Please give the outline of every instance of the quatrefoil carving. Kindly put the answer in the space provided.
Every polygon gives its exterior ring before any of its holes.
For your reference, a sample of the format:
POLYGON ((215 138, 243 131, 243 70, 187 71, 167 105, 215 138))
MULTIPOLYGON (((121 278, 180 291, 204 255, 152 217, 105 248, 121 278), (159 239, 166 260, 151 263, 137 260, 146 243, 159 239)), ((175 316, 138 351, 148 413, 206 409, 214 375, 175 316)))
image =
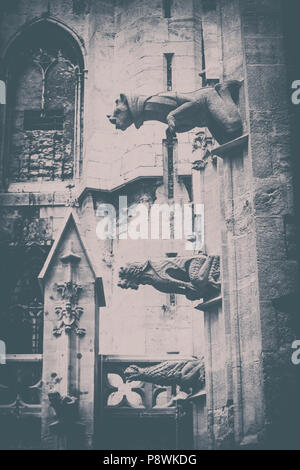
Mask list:
POLYGON ((107 379, 109 386, 113 391, 109 395, 107 399, 107 406, 111 407, 115 407, 120 406, 125 403, 128 406, 135 408, 145 408, 143 401, 144 393, 142 389, 143 383, 139 381, 128 382, 124 382, 123 378, 119 375, 115 373, 107 373, 107 379))

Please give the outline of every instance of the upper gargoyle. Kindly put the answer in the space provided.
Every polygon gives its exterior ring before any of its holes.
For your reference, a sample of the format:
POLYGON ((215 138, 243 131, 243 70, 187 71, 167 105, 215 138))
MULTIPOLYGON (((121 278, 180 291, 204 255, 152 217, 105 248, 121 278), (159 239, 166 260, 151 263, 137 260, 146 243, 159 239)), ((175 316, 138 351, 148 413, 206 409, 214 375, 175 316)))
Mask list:
POLYGON ((107 115, 110 122, 115 125, 117 129, 124 131, 133 123, 138 130, 145 121, 154 120, 168 124, 167 135, 171 136, 175 136, 177 132, 182 133, 190 130, 196 127, 207 127, 215 139, 221 144, 239 137, 243 131, 242 120, 234 98, 241 83, 235 79, 218 84, 214 87, 205 87, 189 93, 165 92, 150 96, 122 94, 115 100, 116 105, 112 115, 107 115))

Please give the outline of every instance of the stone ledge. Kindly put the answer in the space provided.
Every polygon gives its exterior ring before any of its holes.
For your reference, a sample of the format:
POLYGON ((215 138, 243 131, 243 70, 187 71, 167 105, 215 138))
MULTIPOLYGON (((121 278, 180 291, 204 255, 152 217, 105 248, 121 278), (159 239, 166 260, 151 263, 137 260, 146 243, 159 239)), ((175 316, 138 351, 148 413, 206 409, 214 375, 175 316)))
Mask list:
POLYGON ((6 359, 7 362, 41 362, 43 358, 43 355, 41 354, 7 354, 5 359, 6 359))
POLYGON ((192 356, 188 356, 177 354, 171 354, 154 356, 136 355, 119 355, 115 354, 111 355, 105 355, 99 354, 104 362, 115 363, 123 362, 140 363, 148 363, 168 361, 175 361, 192 360, 193 358, 192 356))
POLYGON ((221 157, 227 156, 228 153, 232 150, 236 150, 236 149, 245 145, 249 142, 248 141, 249 134, 245 134, 233 140, 217 147, 211 150, 209 154, 214 155, 221 157))
POLYGON ((200 303, 196 302, 194 305, 194 308, 203 311, 208 311, 212 309, 217 305, 222 304, 222 296, 217 296, 219 297, 216 297, 207 301, 200 303))
POLYGON ((192 401, 202 397, 205 396, 206 396, 207 393, 205 389, 204 390, 200 390, 200 391, 188 397, 187 398, 188 401, 192 401))
POLYGON ((34 193, 30 192, 26 193, 20 193, 4 192, 0 194, 0 205, 3 206, 65 206, 67 198, 66 192, 40 193, 34 193))

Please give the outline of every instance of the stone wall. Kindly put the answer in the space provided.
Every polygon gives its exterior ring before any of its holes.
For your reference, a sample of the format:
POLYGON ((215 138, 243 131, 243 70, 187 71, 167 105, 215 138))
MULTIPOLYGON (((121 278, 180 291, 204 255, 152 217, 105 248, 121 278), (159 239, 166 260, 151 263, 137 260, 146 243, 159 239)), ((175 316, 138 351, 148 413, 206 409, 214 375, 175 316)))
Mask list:
POLYGON ((250 154, 252 170, 253 208, 255 215, 255 224, 260 320, 262 340, 262 360, 263 375, 262 379, 265 404, 264 429, 264 439, 272 441, 274 447, 284 438, 281 444, 289 446, 293 428, 293 420, 296 405, 294 393, 296 372, 290 360, 291 344, 297 333, 291 322, 292 313, 286 304, 280 311, 274 306, 276 299, 296 292, 297 267, 295 247, 293 235, 295 230, 291 158, 291 129, 289 111, 289 101, 283 38, 282 19, 283 2, 278 1, 258 2, 245 2, 242 5, 241 13, 243 28, 245 55, 245 74, 249 107, 248 115, 251 138, 250 145, 250 154))
POLYGON ((282 52, 283 40, 280 17, 282 4, 278 2, 238 2, 220 1, 224 73, 226 77, 244 78, 245 84, 241 91, 241 109, 245 122, 249 122, 249 151, 242 142, 239 150, 229 149, 223 154, 223 169, 220 175, 223 190, 221 196, 222 224, 223 307, 226 357, 228 363, 226 380, 214 385, 213 390, 214 395, 226 387, 227 391, 222 407, 213 406, 212 418, 215 428, 212 438, 216 447, 228 446, 227 431, 223 437, 222 428, 233 426, 235 442, 245 446, 293 446, 292 415, 295 411, 295 391, 296 371, 291 362, 291 344, 297 334, 288 305, 281 307, 283 311, 279 313, 274 301, 285 294, 294 294, 296 287, 296 256, 292 250, 293 216, 290 147, 287 86, 285 82, 285 65, 282 52), (229 413, 230 403, 234 403, 234 414, 229 413))

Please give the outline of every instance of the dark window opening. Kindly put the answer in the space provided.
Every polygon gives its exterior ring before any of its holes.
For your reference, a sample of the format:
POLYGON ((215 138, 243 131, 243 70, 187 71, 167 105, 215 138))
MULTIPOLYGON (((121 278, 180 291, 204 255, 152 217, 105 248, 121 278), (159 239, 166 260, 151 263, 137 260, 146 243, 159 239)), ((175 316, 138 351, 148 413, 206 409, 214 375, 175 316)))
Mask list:
MULTIPOLYGON (((43 351, 43 322, 44 314, 43 299, 37 277, 44 263, 51 246, 38 246, 26 247, 22 244, 12 247, 8 247, 3 244, 0 248, 1 259, 3 260, 3 265, 0 270, 1 285, 0 288, 1 302, 0 311, 0 338, 5 342, 7 354, 41 354, 43 351)), ((33 223, 35 219, 27 219, 27 223, 33 223)))
POLYGON ((41 130, 63 130, 64 118, 63 111, 59 110, 53 110, 43 113, 39 110, 25 110, 24 113, 24 131, 41 130))
POLYGON ((171 91, 172 89, 172 69, 173 53, 168 53, 166 54, 165 55, 166 73, 166 86, 168 91, 171 91))
POLYGON ((216 10, 217 5, 216 4, 216 0, 203 0, 202 7, 204 12, 207 12, 216 10))
POLYGON ((174 170, 173 151, 173 142, 168 142, 167 146, 168 160, 168 199, 172 199, 174 196, 174 170))
POLYGON ((171 0, 163 0, 163 8, 164 18, 171 18, 171 0))

